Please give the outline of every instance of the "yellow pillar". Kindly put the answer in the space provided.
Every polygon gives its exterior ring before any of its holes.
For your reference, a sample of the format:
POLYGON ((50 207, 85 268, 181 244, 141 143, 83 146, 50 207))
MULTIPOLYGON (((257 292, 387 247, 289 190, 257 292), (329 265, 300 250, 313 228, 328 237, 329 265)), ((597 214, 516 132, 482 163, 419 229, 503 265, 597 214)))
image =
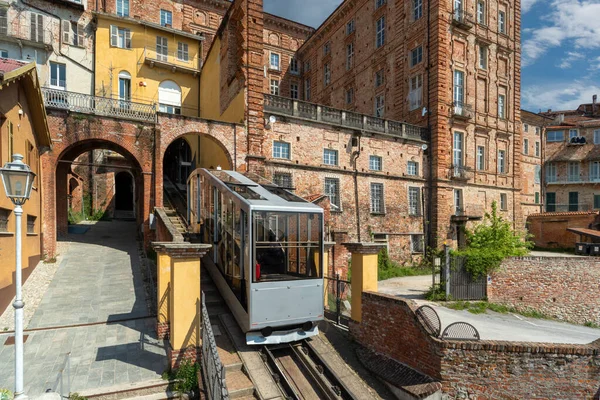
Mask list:
POLYGON ((157 251, 157 331, 159 339, 168 337, 168 330, 170 318, 170 308, 169 304, 171 284, 171 259, 164 251, 157 251))
MULTIPOLYGON (((329 270, 328 272, 329 264, 329 252, 331 248, 335 245, 335 242, 324 242, 323 264, 322 268, 324 277, 328 277, 329 270)), ((328 304, 328 289, 330 280, 326 279, 325 278, 323 287, 324 293, 324 306, 327 310, 328 304)), ((317 268, 320 272, 320 267, 318 261, 318 254, 315 258, 315 265, 317 265, 317 268)))
POLYGON ((372 291, 376 292, 378 288, 378 273, 377 269, 378 253, 385 245, 380 243, 342 243, 351 252, 352 268, 351 290, 352 294, 351 303, 351 318, 357 322, 361 322, 362 318, 362 293, 368 291, 372 291))

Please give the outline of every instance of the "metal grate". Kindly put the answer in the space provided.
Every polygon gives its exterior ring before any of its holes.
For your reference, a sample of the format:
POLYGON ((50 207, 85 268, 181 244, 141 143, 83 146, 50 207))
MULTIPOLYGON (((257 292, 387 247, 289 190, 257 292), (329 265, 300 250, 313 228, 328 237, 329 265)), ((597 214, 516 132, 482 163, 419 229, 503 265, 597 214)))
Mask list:
POLYGON ((423 305, 416 310, 415 313, 419 321, 423 325, 425 329, 431 336, 438 337, 441 331, 441 322, 439 317, 436 311, 432 307, 425 305, 423 305))
POLYGON ((480 336, 476 328, 472 325, 468 323, 464 322, 456 322, 447 326, 444 330, 441 337, 442 339, 457 340, 472 340, 476 341, 480 340, 480 336))

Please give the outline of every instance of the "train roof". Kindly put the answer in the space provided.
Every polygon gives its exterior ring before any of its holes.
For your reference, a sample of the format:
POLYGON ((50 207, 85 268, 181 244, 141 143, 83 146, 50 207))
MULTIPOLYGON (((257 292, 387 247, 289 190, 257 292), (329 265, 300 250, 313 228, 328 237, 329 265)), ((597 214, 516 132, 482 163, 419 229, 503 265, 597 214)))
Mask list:
POLYGON ((287 210, 291 211, 318 212, 324 212, 321 207, 304 199, 260 176, 252 173, 247 173, 243 174, 236 171, 224 170, 209 170, 202 168, 198 170, 204 175, 214 181, 220 182, 225 189, 241 198, 241 200, 255 209, 277 209, 283 211, 287 210))

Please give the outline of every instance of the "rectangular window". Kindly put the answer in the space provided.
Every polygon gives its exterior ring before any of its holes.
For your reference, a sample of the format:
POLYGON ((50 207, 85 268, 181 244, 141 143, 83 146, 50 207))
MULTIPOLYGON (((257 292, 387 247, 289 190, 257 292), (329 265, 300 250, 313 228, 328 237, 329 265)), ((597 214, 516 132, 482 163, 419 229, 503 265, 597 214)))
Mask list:
POLYGON ((331 80, 331 73, 330 64, 328 63, 324 65, 324 86, 328 86, 330 84, 331 80))
POLYGON ((157 36, 156 39, 156 49, 157 59, 161 61, 168 61, 168 39, 165 37, 157 36))
POLYGON ((381 171, 382 169, 382 156, 370 155, 369 158, 369 169, 373 171, 381 171))
POLYGON ((383 118, 385 109, 385 98, 383 94, 382 94, 375 97, 375 116, 379 118, 383 118))
POLYGON ((117 16, 124 17, 128 17, 129 15, 129 0, 117 0, 116 2, 117 16))
POLYGON ((339 186, 340 186, 338 178, 325 178, 325 183, 324 187, 325 195, 329 196, 332 211, 341 211, 341 202, 339 186))
POLYGON ((409 104, 410 111, 417 109, 422 106, 423 79, 423 75, 419 74, 410 78, 409 104))
POLYGON ((580 179, 580 166, 579 162, 570 162, 568 165, 568 181, 571 182, 578 182, 580 179))
POLYGON ((540 135, 541 131, 541 128, 539 127, 535 127, 535 133, 536 135, 540 135))
POLYGON ((454 88, 453 95, 455 107, 462 107, 464 100, 464 71, 455 70, 454 73, 454 82, 453 80, 454 88))
POLYGON ((594 209, 600 209, 600 195, 594 194, 593 198, 594 204, 594 209))
POLYGON ((418 162, 412 161, 408 161, 407 166, 407 175, 414 176, 418 176, 419 172, 418 166, 418 162))
POLYGON ((462 189, 455 189, 453 193, 453 198, 454 214, 457 215, 463 215, 464 213, 462 195, 462 189))
POLYGON ((537 141, 535 143, 535 155, 536 157, 540 157, 540 143, 541 142, 537 141))
POLYGON ((540 194, 539 192, 535 192, 534 195, 534 200, 535 204, 539 204, 540 202, 540 194))
POLYGON ((384 69, 379 69, 381 70, 376 71, 375 76, 375 87, 379 87, 384 84, 384 69))
POLYGON ((53 62, 49 62, 50 70, 50 86, 57 89, 66 90, 66 65, 53 62))
POLYGON ((304 99, 307 101, 310 101, 311 97, 311 82, 310 78, 306 78, 308 79, 305 79, 304 95, 304 99))
POLYGON ((568 211, 572 212, 573 211, 579 211, 579 209, 578 192, 569 192, 569 198, 568 211))
POLYGON ((408 199, 409 201, 409 206, 408 215, 414 216, 421 215, 420 212, 421 208, 420 201, 420 187, 409 187, 408 199))
POLYGON ((547 192, 546 195, 546 212, 555 212, 556 210, 556 193, 552 192, 547 192))
POLYGON ((36 233, 35 230, 36 217, 31 215, 27 215, 27 232, 28 234, 32 234, 36 233))
POLYGON ((479 45, 479 68, 484 70, 487 69, 487 61, 488 57, 487 46, 481 45, 479 45))
POLYGON ((167 26, 172 27, 172 12, 165 10, 160 9, 160 24, 163 26, 167 26))
POLYGON ((523 153, 524 155, 528 155, 529 153, 529 141, 528 139, 524 139, 523 144, 523 153))
POLYGON ((189 61, 189 59, 188 44, 186 43, 178 42, 178 51, 177 56, 178 60, 183 61, 189 61))
POLYGON ((8 232, 8 224, 9 218, 11 211, 8 209, 0 208, 0 232, 8 232))
POLYGON ((290 73, 295 74, 299 74, 298 62, 296 58, 292 57, 291 59, 290 57, 290 73))
POLYGON ((385 16, 382 16, 376 23, 376 48, 380 48, 381 47, 385 44, 385 16))
POLYGON ((385 3, 386 5, 386 0, 375 0, 375 9, 377 9, 384 5, 385 3))
POLYGON ((557 182, 557 171, 556 164, 550 163, 549 162, 546 166, 546 174, 545 179, 547 183, 550 183, 557 182))
POLYGON ((560 130, 561 131, 548 131, 547 134, 547 142, 560 142, 564 140, 564 131, 560 130))
POLYGON ((503 174, 505 174, 507 170, 506 169, 506 160, 505 151, 503 150, 499 150, 498 153, 498 173, 503 174))
POLYGON ((541 167, 540 165, 536 165, 534 169, 534 183, 536 184, 540 184, 541 182, 541 167))
POLYGON ((593 137, 594 144, 600 144, 600 129, 596 129, 598 130, 594 130, 593 137))
POLYGON ((411 252, 414 253, 422 253, 424 249, 424 246, 423 235, 419 234, 412 234, 410 235, 411 243, 411 252))
POLYGON ((508 209, 507 200, 507 196, 505 193, 501 193, 500 196, 500 209, 502 210, 506 210, 508 209))
POLYGON ((329 149, 324 149, 323 156, 323 163, 326 165, 337 166, 338 164, 338 152, 337 150, 329 149))
POLYGON ((329 54, 330 54, 330 47, 331 45, 329 41, 323 45, 323 55, 325 56, 329 54))
POLYGON ((485 147, 483 146, 477 146, 477 170, 481 171, 485 170, 485 147))
POLYGON ((273 144, 273 158, 286 159, 290 159, 290 143, 278 141, 274 141, 273 144))
POLYGON ((75 46, 84 47, 84 29, 83 25, 73 22, 71 23, 72 39, 72 44, 75 46))
POLYGON ((290 97, 293 99, 297 99, 299 98, 299 94, 298 85, 297 83, 291 83, 290 86, 290 97))
POLYGON ((30 40, 38 42, 44 42, 44 18, 42 14, 30 13, 30 40))
POLYGON ((384 213, 384 189, 383 184, 379 183, 371 183, 371 213, 375 213, 380 214, 384 213))
POLYGON ((8 58, 8 51, 6 50, 0 50, 0 58, 8 58))
POLYGON ((413 20, 415 21, 421 18, 423 13, 423 0, 413 0, 413 20))
POLYGON ((348 35, 352 34, 355 30, 355 24, 354 19, 351 19, 346 25, 346 35, 348 35))
POLYGON ((505 12, 503 11, 499 11, 498 14, 498 31, 501 33, 505 34, 506 32, 506 19, 505 12))
POLYGON ((463 132, 454 132, 453 141, 453 164, 454 168, 463 166, 463 132))
POLYGON ((523 126, 524 132, 528 132, 529 126, 529 125, 525 123, 524 125, 523 123, 523 126))
POLYGON ((276 53, 271 52, 270 57, 270 69, 276 70, 280 70, 280 55, 276 53))
POLYGON ((346 104, 348 104, 349 105, 354 103, 354 88, 348 88, 346 91, 345 95, 346 99, 346 104))
POLYGON ((4 7, 0 7, 0 35, 8 36, 8 17, 7 15, 8 13, 8 8, 4 7))
POLYGON ((589 168, 589 175, 590 181, 595 182, 599 182, 600 180, 600 162, 596 161, 590 163, 589 168))
POLYGON ((413 67, 420 63, 422 60, 423 55, 423 51, 422 46, 420 46, 410 51, 412 52, 411 53, 411 60, 410 67, 413 67))
POLYGON ((353 43, 349 43, 346 47, 346 70, 350 70, 353 67, 354 63, 354 45, 353 43))
POLYGON ((293 189, 293 184, 292 175, 293 174, 289 173, 276 172, 273 176, 273 183, 274 183, 279 186, 288 189, 293 189))
POLYGON ((118 26, 111 25, 110 29, 111 35, 111 41, 110 39, 111 46, 126 49, 131 49, 131 30, 123 28, 116 27, 118 26))
POLYGON ((503 94, 499 95, 498 96, 498 116, 500 119, 504 119, 506 118, 505 99, 505 95, 501 95, 503 94))
POLYGON ((477 23, 484 25, 486 25, 485 6, 485 2, 481 0, 477 2, 477 23))
POLYGON ((311 67, 311 65, 310 61, 305 61, 304 64, 304 72, 306 72, 310 71, 311 67))
POLYGON ((271 79, 270 82, 270 94, 272 95, 279 96, 280 93, 279 88, 279 80, 277 79, 271 79))

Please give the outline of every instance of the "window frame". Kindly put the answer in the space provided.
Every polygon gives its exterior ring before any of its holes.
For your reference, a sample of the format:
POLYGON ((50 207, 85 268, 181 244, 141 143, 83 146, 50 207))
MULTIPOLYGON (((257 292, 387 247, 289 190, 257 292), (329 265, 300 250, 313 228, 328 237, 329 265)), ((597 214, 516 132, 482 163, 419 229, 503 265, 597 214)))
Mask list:
POLYGON ((600 144, 600 129, 595 129, 593 132, 593 143, 596 144, 600 144))
POLYGON ((0 35, 7 36, 8 36, 9 32, 8 15, 8 10, 9 10, 8 6, 2 5, 0 7, 0 22, 2 22, 0 25, 0 35))
POLYGON ((498 118, 501 119, 507 119, 506 95, 504 94, 498 94, 498 118))
POLYGON ((331 83, 331 68, 330 63, 325 63, 323 68, 324 72, 323 80, 324 86, 325 87, 329 86, 331 83))
POLYGON ((540 149, 541 149, 539 140, 538 142, 537 140, 535 143, 535 157, 540 157, 541 153, 540 149))
POLYGON ((291 82, 290 85, 290 98, 292 98, 294 100, 298 100, 299 98, 299 87, 297 82, 291 82))
POLYGON ((546 132, 546 142, 563 142, 564 140, 564 130, 551 130, 546 132), (560 139, 558 139, 558 135, 560 132, 560 139), (552 133, 552 138, 551 136, 552 133))
POLYGON ((423 74, 417 74, 409 77, 409 111, 412 111, 421 107, 423 103, 423 74))
POLYGON ((330 203, 332 207, 330 211, 333 212, 342 212, 342 204, 340 186, 340 179, 333 177, 324 177, 324 191, 325 195, 329 197, 330 203), (332 183, 336 188, 335 193, 331 194, 329 189, 332 187, 332 183))
POLYGON ((281 70, 281 58, 279 53, 271 51, 270 53, 269 60, 269 69, 279 71, 281 70), (274 58, 276 59, 276 63, 274 63, 274 58))
POLYGON ((270 80, 269 86, 270 92, 271 95, 276 96, 280 96, 280 80, 276 78, 271 77, 270 80))
POLYGON ((381 156, 375 155, 369 155, 369 170, 372 171, 382 171, 383 169, 383 159, 381 156))
POLYGON ((409 160, 407 162, 407 175, 410 176, 418 177, 419 175, 419 164, 417 161, 409 160))
POLYGON ((414 254, 422 254, 424 250, 424 235, 422 234, 410 234, 411 245, 411 253, 414 254))
POLYGON ((173 15, 172 11, 167 10, 163 9, 160 9, 160 25, 164 27, 173 27, 173 15))
POLYGON ((499 174, 506 174, 508 173, 506 155, 506 151, 501 149, 499 150, 498 151, 498 164, 497 169, 499 174))
POLYGON ((579 162, 575 161, 576 162, 569 162, 567 165, 567 178, 569 182, 580 182, 581 167, 579 162))
POLYGON ((385 112, 385 93, 381 93, 375 96, 375 105, 374 103, 375 111, 375 117, 380 118, 384 118, 385 112))
POLYGON ((507 211, 508 209, 508 197, 506 193, 500 193, 500 210, 503 211, 507 211))
POLYGON ((291 160, 291 143, 279 140, 274 140, 272 147, 272 156, 274 159, 278 159, 291 160), (287 153, 287 158, 286 155, 286 151, 287 153))
POLYGON ((385 15, 382 15, 376 22, 375 32, 376 34, 376 49, 378 49, 384 46, 385 44, 386 37, 385 36, 385 15))
POLYGON ((411 50, 410 59, 410 68, 412 68, 416 66, 422 62, 423 60, 423 47, 424 46, 420 45, 411 50))
POLYGON ((525 138, 524 137, 523 144, 523 154, 525 155, 529 155, 529 139, 525 138))
POLYGON ((371 214, 385 214, 385 199, 384 184, 377 182, 370 182, 370 210, 371 214), (378 198, 374 195, 381 196, 378 198))
POLYGON ((375 72, 375 88, 381 87, 385 82, 385 72, 383 67, 375 72))
POLYGON ((387 3, 387 0, 375 0, 375 10, 379 9, 381 7, 387 3))
POLYGON ((421 188, 416 186, 408 186, 408 216, 421 216, 421 188), (414 205, 412 204, 413 200, 416 201, 414 205), (410 193, 416 193, 414 196, 410 193))
POLYGON ((189 47, 188 43, 180 42, 181 41, 178 42, 177 59, 179 61, 188 62, 189 60, 189 47))
POLYGON ((120 17, 129 17, 130 11, 130 1, 128 0, 116 0, 115 5, 116 11, 116 15, 120 17), (121 7, 119 7, 119 3, 121 3, 121 7), (125 4, 126 6, 126 11, 125 8, 125 4))
POLYGON ((498 32, 502 34, 506 34, 506 14, 503 10, 499 10, 498 13, 498 32))
POLYGON ((299 73, 299 67, 297 58, 293 57, 290 57, 289 68, 291 74, 298 75, 299 73))
POLYGON ((293 178, 292 173, 288 172, 285 172, 277 171, 273 173, 273 183, 274 183, 280 187, 282 187, 288 189, 292 189, 293 187, 293 178), (283 181, 288 181, 290 185, 283 184, 282 185, 283 181), (277 176, 281 177, 285 177, 281 180, 277 179, 277 176), (279 180, 280 182, 277 181, 279 180))
POLYGON ((486 170, 485 165, 485 158, 486 160, 485 153, 485 146, 477 146, 476 151, 476 164, 477 170, 481 171, 485 171, 486 170))
POLYGON ((486 10, 486 6, 485 1, 481 0, 478 0, 476 6, 477 23, 482 25, 487 26, 486 10), (482 6, 482 10, 480 9, 480 5, 482 6))
POLYGON ((412 12, 413 21, 416 21, 420 19, 423 15, 423 0, 413 0, 413 14, 412 12))
POLYGON ((346 36, 347 36, 355 32, 355 21, 353 17, 352 19, 347 22, 346 25, 346 36))
POLYGON ((557 182, 557 167, 555 163, 548 163, 546 164, 546 168, 545 179, 546 183, 553 183, 557 182))
POLYGON ((323 151, 323 156, 322 160, 324 165, 333 166, 339 166, 339 151, 336 149, 324 148, 323 151))
POLYGON ((311 97, 311 80, 310 78, 306 78, 304 81, 304 100, 306 101, 310 101, 311 97))
POLYGON ((489 58, 488 51, 488 46, 479 43, 478 48, 479 46, 478 57, 478 63, 479 69, 486 70, 487 70, 488 66, 488 56, 489 58))
POLYGON ((110 30, 109 34, 110 38, 110 46, 117 48, 131 50, 131 30, 127 28, 123 28, 116 25, 110 25, 110 30))
POLYGON ((345 101, 347 105, 350 105, 354 103, 354 87, 350 87, 345 90, 345 101))
POLYGON ((351 70, 354 66, 354 42, 351 42, 346 45, 346 71, 347 71, 351 70))

